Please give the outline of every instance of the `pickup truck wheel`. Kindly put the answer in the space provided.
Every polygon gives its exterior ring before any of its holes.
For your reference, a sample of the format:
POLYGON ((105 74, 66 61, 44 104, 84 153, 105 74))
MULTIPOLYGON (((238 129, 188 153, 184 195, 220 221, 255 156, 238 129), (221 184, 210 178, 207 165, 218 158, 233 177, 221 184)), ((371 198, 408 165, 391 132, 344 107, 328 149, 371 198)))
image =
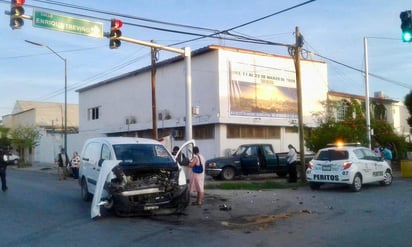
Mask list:
POLYGON ((235 172, 234 168, 230 167, 227 167, 222 170, 221 177, 225 180, 233 180, 235 176, 235 172))
POLYGON ((85 179, 86 178, 82 178, 81 183, 81 196, 84 201, 89 201, 93 198, 92 197, 91 193, 89 193, 87 183, 85 179))
POLYGON ((276 172, 276 173, 279 177, 284 178, 287 176, 288 172, 276 172))

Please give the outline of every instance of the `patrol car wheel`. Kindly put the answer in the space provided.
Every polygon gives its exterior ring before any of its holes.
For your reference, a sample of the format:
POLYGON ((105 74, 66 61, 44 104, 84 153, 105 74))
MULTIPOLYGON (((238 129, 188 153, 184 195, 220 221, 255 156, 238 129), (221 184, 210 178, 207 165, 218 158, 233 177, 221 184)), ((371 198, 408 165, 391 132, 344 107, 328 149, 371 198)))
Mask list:
POLYGON ((360 174, 356 174, 351 185, 351 190, 355 192, 359 192, 361 190, 362 186, 362 179, 360 174))
POLYGON ((92 197, 91 193, 89 193, 87 183, 85 179, 86 178, 82 178, 81 183, 81 196, 84 201, 90 201, 92 197))
POLYGON ((386 186, 391 185, 393 178, 392 174, 389 169, 387 171, 386 169, 384 176, 384 180, 379 182, 381 183, 380 184, 384 186, 386 186))
POLYGON ((322 183, 318 183, 310 182, 309 185, 312 190, 318 190, 320 188, 321 184, 322 183))

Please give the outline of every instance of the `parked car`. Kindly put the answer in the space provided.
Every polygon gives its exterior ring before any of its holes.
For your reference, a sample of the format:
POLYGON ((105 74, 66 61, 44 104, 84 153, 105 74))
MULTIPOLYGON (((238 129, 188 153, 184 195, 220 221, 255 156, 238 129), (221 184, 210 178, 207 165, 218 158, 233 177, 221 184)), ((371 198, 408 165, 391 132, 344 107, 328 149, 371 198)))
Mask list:
MULTIPOLYGON (((151 139, 120 137, 106 137, 86 140, 81 153, 81 160, 79 172, 79 181, 81 188, 81 198, 87 202, 93 198, 92 209, 92 218, 100 215, 100 206, 102 205, 109 209, 113 210, 115 214, 122 216, 148 214, 169 214, 183 211, 188 205, 190 196, 185 175, 181 166, 166 148, 161 143, 151 139)), ((194 147, 194 141, 186 142, 185 147, 194 147)), ((190 158, 186 152, 186 157, 190 158)))
MULTIPOLYGON (((211 176, 214 178, 221 178, 225 180, 231 180, 240 175, 258 174, 267 173, 275 173, 281 177, 286 177, 288 173, 287 152, 279 153, 275 153, 273 146, 270 144, 245 144, 239 146, 235 152, 229 157, 221 157, 210 159, 206 161, 206 174, 211 176)), ((314 155, 305 155, 305 163, 311 160, 314 155)), ((300 174, 300 162, 298 159, 298 166, 297 170, 300 174)))
POLYGON ((356 192, 361 190, 363 184, 378 182, 383 185, 390 185, 392 182, 392 169, 384 159, 378 156, 371 150, 365 147, 358 145, 353 146, 343 145, 324 148, 319 150, 312 160, 308 163, 308 167, 306 171, 306 178, 309 184, 312 189, 319 189, 322 184, 346 184, 350 186, 351 190, 356 192))
POLYGON ((20 156, 17 155, 12 153, 13 154, 8 155, 4 155, 4 157, 3 157, 5 161, 6 161, 11 165, 17 165, 20 159, 20 156))

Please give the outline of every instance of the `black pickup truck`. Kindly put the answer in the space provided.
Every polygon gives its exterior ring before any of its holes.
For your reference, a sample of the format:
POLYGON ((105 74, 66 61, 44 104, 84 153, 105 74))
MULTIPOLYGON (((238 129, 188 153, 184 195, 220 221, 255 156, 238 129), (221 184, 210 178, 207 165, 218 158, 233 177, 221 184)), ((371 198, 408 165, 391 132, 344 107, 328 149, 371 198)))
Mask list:
MULTIPOLYGON (((286 177, 288 173, 287 160, 287 152, 279 153, 275 153, 272 144, 246 144, 238 147, 236 151, 229 157, 221 157, 210 159, 206 161, 206 174, 211 176, 214 178, 221 178, 225 180, 233 180, 236 176, 243 175, 265 173, 275 173, 281 177, 286 177)), ((305 164, 311 160, 314 155, 305 155, 305 164)), ((301 169, 300 162, 297 168, 299 174, 301 169)), ((300 158, 298 154, 298 160, 300 158)))

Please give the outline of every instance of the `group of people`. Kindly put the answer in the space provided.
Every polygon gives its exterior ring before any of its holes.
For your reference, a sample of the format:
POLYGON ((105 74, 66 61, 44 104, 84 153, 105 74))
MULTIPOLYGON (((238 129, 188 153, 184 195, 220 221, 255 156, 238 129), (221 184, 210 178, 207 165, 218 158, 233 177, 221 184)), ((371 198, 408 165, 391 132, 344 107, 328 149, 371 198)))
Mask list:
POLYGON ((79 152, 73 152, 72 158, 70 160, 64 149, 62 148, 55 161, 57 163, 58 167, 57 171, 59 179, 60 180, 65 180, 68 175, 68 170, 70 170, 72 174, 74 179, 78 179, 80 163, 80 157, 78 153, 79 152))
POLYGON ((392 149, 392 145, 390 144, 388 144, 384 147, 383 147, 378 143, 376 143, 374 148, 373 150, 377 156, 381 157, 387 162, 389 166, 391 166, 391 162, 393 158, 392 149))

